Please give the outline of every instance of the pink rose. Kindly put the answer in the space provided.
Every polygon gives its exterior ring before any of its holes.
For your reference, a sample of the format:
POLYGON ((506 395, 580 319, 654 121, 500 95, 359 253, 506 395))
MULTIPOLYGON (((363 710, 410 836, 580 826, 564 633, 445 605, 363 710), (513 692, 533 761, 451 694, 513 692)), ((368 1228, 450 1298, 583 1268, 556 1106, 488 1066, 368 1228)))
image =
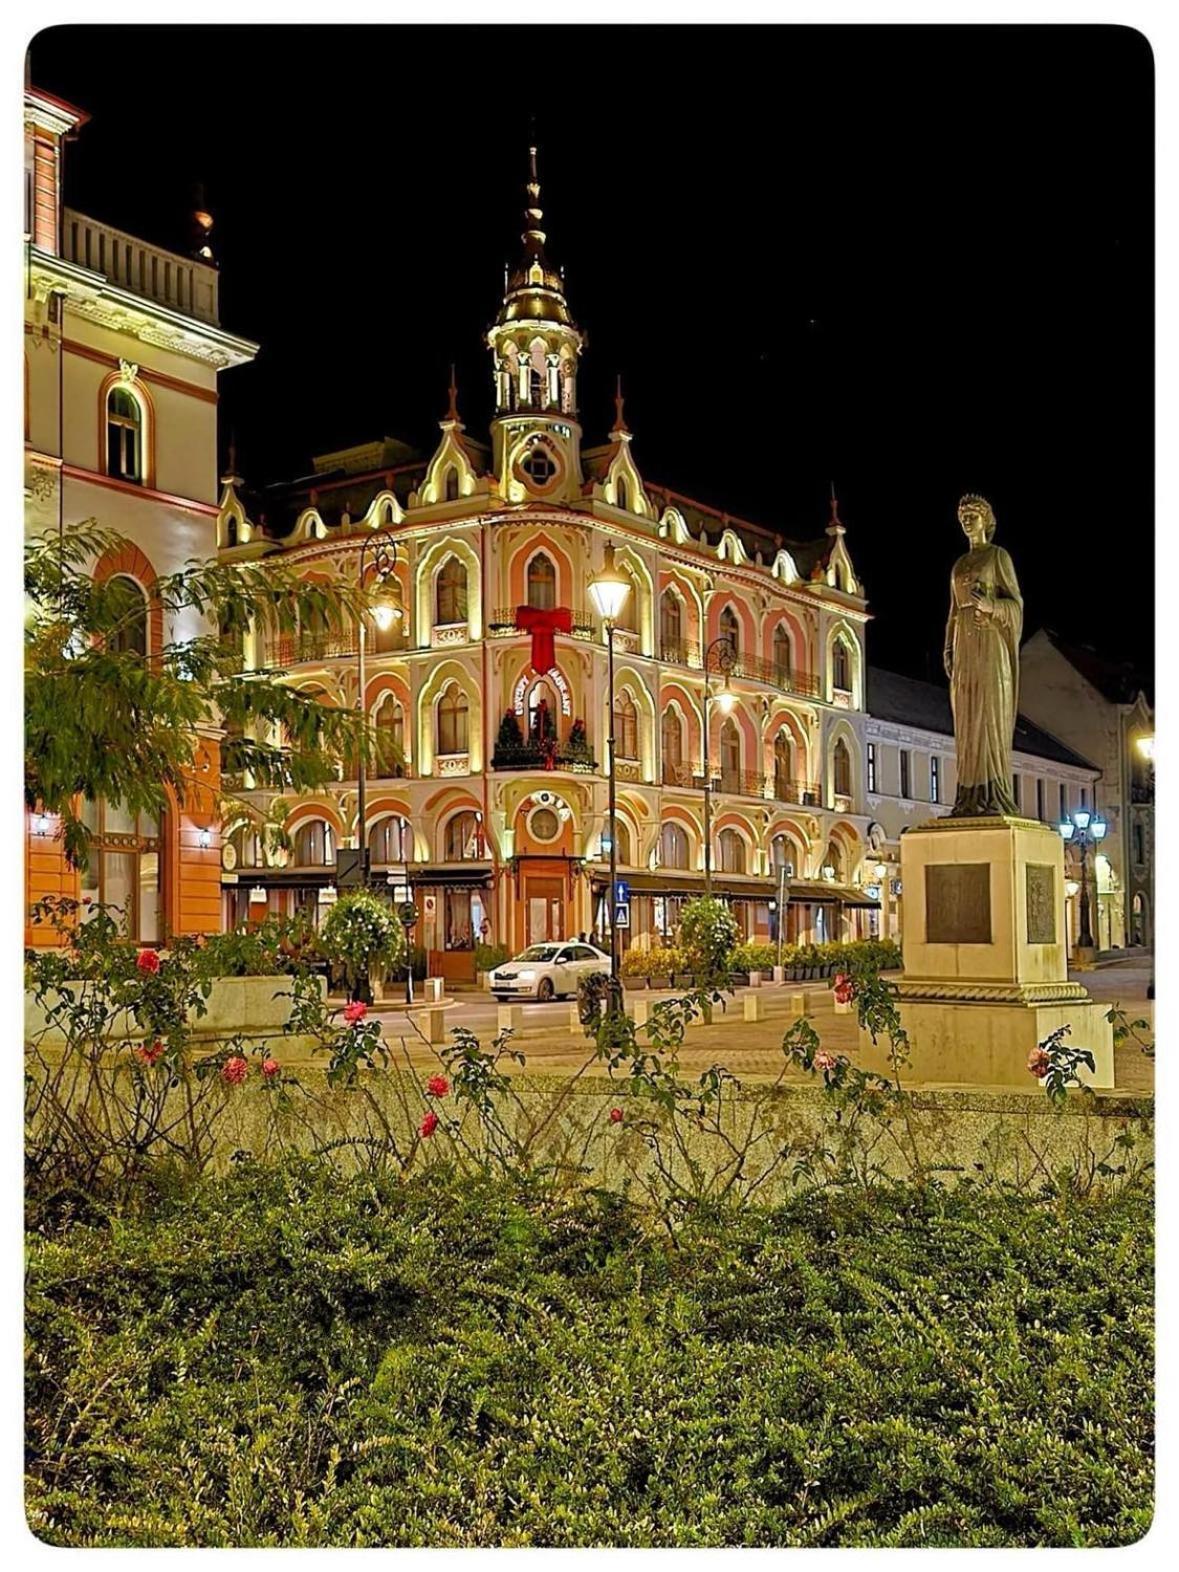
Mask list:
POLYGON ((427 1080, 427 1089, 430 1095, 436 1097, 445 1097, 450 1089, 448 1079, 442 1075, 434 1075, 427 1080))
POLYGON ((611 1122, 616 1124, 622 1122, 624 1116, 622 1108, 614 1107, 609 1111, 609 1118, 611 1122))
POLYGON ((233 1056, 228 1059, 222 1069, 222 1078, 227 1084, 234 1085, 242 1084, 248 1073, 248 1064, 246 1058, 239 1056, 233 1056))
POLYGON ((263 1075, 270 1080, 280 1072, 280 1064, 272 1058, 268 1058, 263 1061, 261 1068, 263 1075))
POLYGON ((147 1065, 154 1066, 164 1053, 164 1045, 158 1040, 150 1044, 146 1043, 135 1050, 136 1055, 147 1065))
POLYGON ((1028 1071, 1039 1079, 1045 1078, 1051 1066, 1050 1056, 1044 1046, 1037 1046, 1032 1049, 1027 1062, 1028 1071))
POLYGON ((439 1121, 438 1115, 435 1112, 431 1111, 424 1116, 420 1126, 420 1135, 424 1138, 428 1138, 432 1136, 438 1127, 439 1121))
POLYGON ((343 1013, 345 1021, 350 1025, 354 1025, 364 1020, 367 1014, 368 1005, 361 1001, 353 1001, 346 1006, 343 1013))
POLYGON ((153 974, 158 973, 161 964, 159 955, 155 950, 146 948, 139 951, 136 964, 140 971, 153 974))
POLYGON ((835 1070, 837 1062, 833 1055, 825 1051, 819 1051, 815 1056, 813 1062, 815 1069, 824 1073, 835 1070))

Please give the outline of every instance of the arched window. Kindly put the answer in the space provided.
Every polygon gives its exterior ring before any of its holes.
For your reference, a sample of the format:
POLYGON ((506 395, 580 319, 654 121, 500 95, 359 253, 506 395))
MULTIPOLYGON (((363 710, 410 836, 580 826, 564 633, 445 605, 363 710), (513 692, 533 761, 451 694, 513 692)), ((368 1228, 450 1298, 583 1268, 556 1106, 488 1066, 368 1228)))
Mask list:
POLYGON ((553 609, 556 605, 556 572, 553 561, 542 551, 532 558, 528 565, 526 587, 526 604, 531 608, 544 610, 553 609))
POLYGON ((257 826, 250 823, 244 823, 233 832, 229 839, 235 855, 235 864, 238 868, 247 869, 264 867, 264 859, 261 835, 257 826))
POLYGON ((228 548, 236 547, 238 543, 238 523, 236 515, 230 515, 226 521, 225 539, 225 543, 228 548))
POLYGON ((616 753, 619 758, 630 760, 638 760, 638 712, 635 699, 628 689, 623 689, 618 697, 614 714, 614 726, 616 753))
POLYGON ((543 406, 544 400, 544 374, 533 364, 529 369, 529 398, 532 408, 539 408, 543 406))
POLYGON ((661 658, 665 660, 681 661, 684 653, 683 642, 683 608, 679 597, 669 589, 664 591, 660 599, 660 630, 661 658))
POLYGON ((720 737, 721 773, 721 789, 726 792, 736 792, 740 790, 741 764, 741 753, 740 732, 734 720, 730 718, 722 725, 720 737))
POLYGON ((467 697, 455 682, 448 685, 439 702, 437 710, 437 752, 441 755, 462 754, 468 752, 468 727, 469 707, 467 697))
POLYGON ((834 689, 850 693, 852 685, 852 666, 851 653, 844 637, 838 637, 835 641, 832 654, 832 680, 834 689))
POLYGON ((852 796, 852 775, 850 751, 845 740, 841 736, 835 743, 832 757, 833 789, 837 795, 847 797, 852 796))
POLYGON ((299 826, 294 836, 294 864, 301 867, 327 867, 335 864, 334 834, 330 824, 323 820, 310 820, 299 826))
POLYGON ((448 466, 444 479, 444 498, 448 503, 459 499, 459 479, 458 474, 454 466, 448 466))
POLYGON ((677 709, 669 708, 662 713, 661 727, 662 778, 664 784, 686 784, 683 768, 683 722, 677 709))
POLYGON ((451 553, 446 559, 439 572, 436 585, 436 623, 440 625, 458 624, 467 621, 467 570, 457 557, 451 553))
POLYGON ((630 587, 615 622, 616 628, 633 632, 638 631, 638 587, 634 573, 624 563, 621 567, 621 572, 630 587))
POLYGON ((726 606, 721 613, 719 621, 719 631, 721 636, 726 638, 731 645, 734 654, 739 653, 740 647, 740 625, 737 615, 731 606, 726 606))
MULTIPOLYGON (((625 821, 616 817, 614 821, 614 834, 616 842, 616 862, 624 866, 633 866, 630 831, 625 821)), ((604 859, 609 857, 609 849, 610 820, 606 820, 606 837, 602 850, 604 859)))
POLYGON ((782 728, 775 739, 774 746, 774 796, 780 800, 792 800, 793 764, 793 752, 790 738, 786 730, 782 728))
POLYGON ((785 623, 779 623, 773 635, 773 663, 775 679, 779 686, 787 687, 790 681, 792 664, 790 638, 785 623))
POLYGON ((824 857, 822 867, 824 876, 829 868, 835 881, 842 882, 844 874, 844 860, 842 852, 833 840, 828 843, 824 857))
POLYGON ((780 870, 783 866, 795 867, 793 845, 784 834, 777 834, 773 839, 771 845, 772 864, 775 871, 780 870))
POLYGON ((404 750, 404 713, 402 707, 391 693, 387 693, 381 698, 373 717, 373 758, 369 773, 383 779, 403 777, 405 773, 404 750))
POLYGON ((556 741, 558 704, 553 687, 546 681, 542 680, 535 683, 528 695, 529 739, 535 742, 556 741))
POLYGON ((739 833, 734 828, 726 828, 720 832, 717 840, 718 866, 720 872, 742 874, 746 872, 745 844, 739 833))
POLYGON ((112 388, 108 394, 106 409, 107 439, 107 470, 110 475, 133 483, 142 483, 144 478, 143 455, 143 410, 138 398, 125 386, 119 385, 112 388))
POLYGON ((670 869, 687 869, 689 865, 689 846, 686 831, 677 823, 667 823, 662 827, 660 845, 660 860, 662 867, 670 869))
POLYGON ((619 509, 628 510, 629 506, 628 485, 625 477, 620 475, 616 480, 615 489, 615 495, 616 505, 619 509))
POLYGON ((482 855, 480 828, 476 814, 472 811, 461 811, 450 819, 445 828, 444 847, 444 860, 448 862, 479 859, 482 855))
POLYGON ((146 657, 148 651, 148 607, 144 591, 137 581, 125 574, 112 576, 106 586, 106 599, 110 617, 110 630, 106 641, 108 650, 115 653, 128 653, 146 657))
POLYGON ((399 817, 391 815, 382 819, 372 826, 368 836, 369 848, 372 864, 381 866, 400 863, 406 860, 405 848, 409 841, 409 834, 403 835, 403 823, 399 817))

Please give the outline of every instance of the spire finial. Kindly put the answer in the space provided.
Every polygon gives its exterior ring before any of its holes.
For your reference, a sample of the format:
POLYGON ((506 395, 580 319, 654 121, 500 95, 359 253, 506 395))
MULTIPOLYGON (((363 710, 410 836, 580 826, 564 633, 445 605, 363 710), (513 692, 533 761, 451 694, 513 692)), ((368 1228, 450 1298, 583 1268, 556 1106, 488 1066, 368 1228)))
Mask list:
POLYGON ((616 433, 628 433, 623 411, 625 401, 622 389, 622 376, 619 372, 616 377, 616 391, 614 399, 616 417, 612 430, 616 433))
POLYGON ((449 400, 446 420, 452 422, 459 422, 461 418, 459 412, 457 402, 457 386, 455 374, 455 363, 450 363, 450 379, 448 389, 448 396, 449 400))
POLYGON ((829 484, 830 490, 830 517, 826 533, 833 534, 845 534, 845 527, 839 516, 839 507, 834 480, 830 480, 829 484))
POLYGON ((241 481, 241 477, 238 472, 236 433, 235 428, 231 428, 229 436, 227 463, 227 468, 221 478, 222 484, 235 485, 241 481))
POLYGON ((545 233, 540 227, 543 214, 540 204, 540 186, 537 165, 537 151, 534 121, 530 121, 529 176, 526 185, 527 200, 524 212, 525 228, 522 237, 527 256, 532 260, 543 259, 545 233))

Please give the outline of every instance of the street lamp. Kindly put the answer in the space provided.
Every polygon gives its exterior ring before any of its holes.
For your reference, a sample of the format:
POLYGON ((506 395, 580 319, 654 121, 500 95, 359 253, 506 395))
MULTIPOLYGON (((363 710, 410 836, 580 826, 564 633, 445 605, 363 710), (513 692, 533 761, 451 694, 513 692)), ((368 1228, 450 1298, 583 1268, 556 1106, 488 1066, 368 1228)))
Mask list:
MULTIPOLYGON (((1062 840, 1079 848, 1081 864, 1079 931, 1077 943, 1078 951, 1096 949, 1091 924, 1091 909, 1088 868, 1088 852, 1103 840, 1107 832, 1107 825, 1100 814, 1082 807, 1062 817, 1058 827, 1062 840)), ((1094 858, 1094 876, 1096 871, 1094 858)))
POLYGON ((619 1004, 619 962, 615 916, 617 859, 616 813, 616 776, 614 702, 614 630, 630 590, 630 581, 615 567, 613 543, 608 541, 605 546, 603 570, 589 581, 589 589, 595 608, 602 620, 606 634, 608 658, 609 772, 608 782, 609 854, 610 973, 610 1013, 617 1013, 619 1004))
POLYGON ((712 793, 712 775, 710 753, 710 710, 714 697, 710 674, 713 670, 723 675, 724 681, 720 689, 715 693, 715 702, 722 715, 730 715, 735 703, 735 696, 730 688, 729 675, 738 655, 730 635, 721 635, 709 644, 704 653, 703 666, 705 674, 703 713, 704 730, 703 743, 703 777, 704 809, 705 897, 711 900, 712 890, 711 797, 712 793))

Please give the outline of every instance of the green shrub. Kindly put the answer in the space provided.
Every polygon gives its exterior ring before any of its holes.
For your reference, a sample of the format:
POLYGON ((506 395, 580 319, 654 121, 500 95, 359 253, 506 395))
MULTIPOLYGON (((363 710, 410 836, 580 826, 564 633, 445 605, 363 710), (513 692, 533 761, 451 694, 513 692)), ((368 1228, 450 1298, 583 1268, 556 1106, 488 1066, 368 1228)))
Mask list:
POLYGON ((339 898, 329 911, 320 930, 320 944, 326 956, 338 966, 350 988, 355 988, 363 975, 404 963, 406 939, 404 929, 389 901, 369 890, 356 889, 339 898))
POLYGON ((407 1181, 248 1165, 224 1180, 142 1196, 138 1209, 33 1231, 28 1244, 27 1503, 32 1529, 51 1544, 117 1546, 466 1546, 1121 1545, 1143 1535, 1153 1512, 1151 1197, 1139 1191, 1099 1200, 1012 1197, 966 1185, 807 1195, 776 1210, 691 1218, 673 1247, 628 1202, 596 1193, 542 1205, 528 1191, 435 1170, 407 1181))
POLYGON ((685 902, 681 912, 679 943, 685 965, 698 977, 711 980, 727 976, 739 935, 737 922, 728 904, 721 900, 697 897, 685 902))
POLYGON ((511 957, 511 951, 504 945, 491 945, 479 943, 475 947, 475 966, 477 972, 489 972, 506 963, 511 957))

